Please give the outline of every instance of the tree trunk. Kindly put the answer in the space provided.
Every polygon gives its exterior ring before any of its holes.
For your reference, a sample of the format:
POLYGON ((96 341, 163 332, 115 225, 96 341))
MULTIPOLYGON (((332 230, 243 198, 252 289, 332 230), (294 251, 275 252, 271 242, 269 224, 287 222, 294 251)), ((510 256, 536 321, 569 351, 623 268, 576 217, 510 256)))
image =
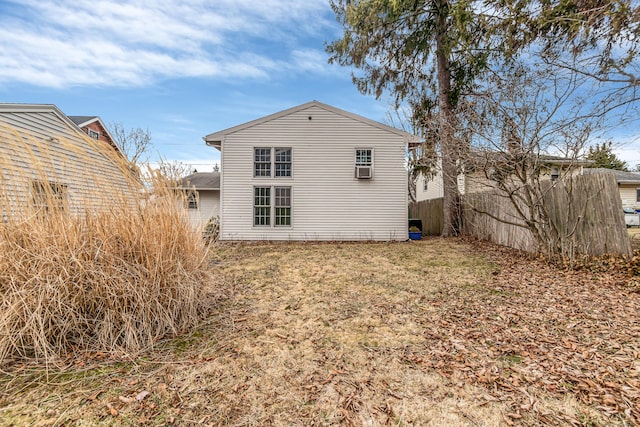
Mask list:
POLYGON ((451 92, 451 75, 449 59, 449 48, 446 41, 447 33, 447 20, 449 4, 447 0, 435 0, 434 4, 437 11, 436 26, 436 50, 438 89, 438 101, 440 118, 439 123, 439 137, 441 145, 443 184, 444 210, 443 236, 452 236, 457 234, 458 212, 457 161, 459 156, 454 136, 454 117, 450 98, 451 92))

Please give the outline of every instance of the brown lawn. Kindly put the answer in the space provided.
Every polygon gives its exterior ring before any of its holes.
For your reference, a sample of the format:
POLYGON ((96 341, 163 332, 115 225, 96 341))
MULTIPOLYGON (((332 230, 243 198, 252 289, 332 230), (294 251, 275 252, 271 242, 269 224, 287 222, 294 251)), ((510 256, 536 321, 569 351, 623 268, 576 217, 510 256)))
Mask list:
POLYGON ((632 246, 634 250, 639 250, 640 252, 640 227, 631 227, 627 229, 630 237, 632 246))
POLYGON ((563 271, 503 249, 462 240, 433 238, 417 242, 386 244, 381 243, 220 245, 212 248, 211 265, 217 279, 209 291, 212 306, 202 325, 184 336, 162 342, 147 353, 124 358, 102 353, 68 359, 66 366, 44 370, 30 364, 11 364, 0 376, 0 425, 108 425, 355 426, 558 425, 622 426, 640 424, 640 299, 638 279, 607 274, 563 271))

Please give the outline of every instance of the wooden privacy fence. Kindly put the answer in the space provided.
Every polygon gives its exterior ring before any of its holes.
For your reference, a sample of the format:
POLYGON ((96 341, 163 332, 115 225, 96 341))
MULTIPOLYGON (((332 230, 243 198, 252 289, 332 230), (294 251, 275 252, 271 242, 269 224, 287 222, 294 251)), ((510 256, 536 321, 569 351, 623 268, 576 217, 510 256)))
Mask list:
POLYGON ((425 235, 439 235, 442 233, 444 220, 443 211, 443 198, 437 198, 439 199, 426 200, 409 204, 409 214, 410 218, 417 218, 422 220, 422 233, 425 235))
MULTIPOLYGON (((576 254, 584 254, 596 256, 606 254, 633 255, 622 209, 622 205, 614 173, 604 173, 591 175, 577 176, 565 181, 542 183, 543 204, 549 215, 548 225, 557 229, 557 240, 549 243, 560 249, 563 255, 571 257, 576 254)), ((462 197, 462 215, 463 233, 507 246, 532 252, 546 248, 540 248, 531 231, 526 227, 505 223, 505 221, 524 225, 524 220, 518 217, 512 200, 494 190, 466 195, 462 197)))
MULTIPOLYGON (((606 254, 633 255, 624 219, 621 201, 614 173, 604 173, 591 175, 578 176, 566 181, 542 182, 543 203, 549 215, 548 222, 558 230, 558 241, 549 243, 559 246, 563 255, 572 256, 576 254, 584 254, 596 256, 606 254)), ((532 233, 524 224, 524 220, 517 215, 515 206, 509 198, 494 190, 464 195, 461 202, 462 233, 532 253, 541 249, 532 233), (505 222, 520 224, 514 225, 505 222)), ((409 204, 409 217, 422 219, 424 235, 438 235, 442 233, 443 225, 443 198, 409 204)))

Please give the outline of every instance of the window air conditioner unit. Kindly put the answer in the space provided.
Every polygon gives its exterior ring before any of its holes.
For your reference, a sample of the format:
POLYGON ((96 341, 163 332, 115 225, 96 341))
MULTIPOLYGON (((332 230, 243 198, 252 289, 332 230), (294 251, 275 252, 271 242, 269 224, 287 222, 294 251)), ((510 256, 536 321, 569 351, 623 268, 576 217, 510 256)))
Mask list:
POLYGON ((372 177, 372 167, 370 166, 356 166, 356 178, 359 179, 371 179, 372 177))

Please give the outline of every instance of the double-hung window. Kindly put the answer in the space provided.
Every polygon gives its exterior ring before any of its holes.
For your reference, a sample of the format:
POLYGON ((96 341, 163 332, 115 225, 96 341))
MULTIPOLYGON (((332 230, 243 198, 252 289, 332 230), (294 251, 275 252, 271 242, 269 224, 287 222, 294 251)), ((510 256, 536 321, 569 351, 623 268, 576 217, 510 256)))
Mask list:
POLYGON ((275 226, 291 226, 291 187, 275 187, 275 226))
POLYGON ((282 187, 277 186, 273 187, 254 187, 254 214, 253 225, 259 227, 269 227, 272 223, 276 227, 287 227, 291 226, 291 187, 282 187))
POLYGON ((369 148, 357 148, 355 151, 355 177, 359 179, 371 179, 373 175, 373 149, 369 148))
POLYGON ((254 177, 271 177, 271 148, 254 148, 254 177))
POLYGON ((270 226, 271 210, 271 187, 254 187, 254 226, 270 226))
POLYGON ((291 177, 292 161, 291 148, 274 148, 275 154, 275 177, 291 177))
POLYGON ((288 147, 283 148, 259 147, 254 149, 254 177, 292 177, 292 149, 288 147))

